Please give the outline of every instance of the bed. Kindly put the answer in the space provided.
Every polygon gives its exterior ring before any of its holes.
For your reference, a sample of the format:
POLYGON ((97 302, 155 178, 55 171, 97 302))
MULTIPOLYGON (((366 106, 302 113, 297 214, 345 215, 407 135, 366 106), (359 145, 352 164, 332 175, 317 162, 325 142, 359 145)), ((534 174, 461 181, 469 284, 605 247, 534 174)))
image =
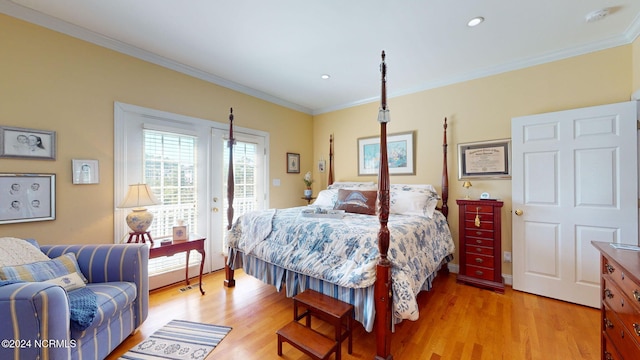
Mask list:
MULTIPOLYGON (((390 184, 387 158, 386 125, 388 121, 388 110, 386 104, 386 66, 382 52, 382 90, 380 114, 380 170, 377 183, 333 182, 333 138, 330 139, 329 173, 328 188, 319 193, 314 205, 252 212, 242 215, 233 223, 233 151, 230 151, 227 197, 230 205, 227 213, 229 224, 226 241, 228 247, 225 286, 235 286, 234 270, 241 268, 248 274, 276 287, 279 291, 284 288, 288 297, 308 289, 312 289, 354 305, 356 318, 367 331, 376 333, 376 359, 391 359, 390 344, 393 326, 404 319, 417 320, 419 313, 416 297, 420 291, 429 290, 436 275, 453 257, 454 245, 447 222, 448 178, 446 148, 446 118, 444 124, 442 194, 438 194, 431 185, 390 184), (443 205, 437 207, 439 199, 443 205)), ((233 114, 230 113, 229 145, 233 147, 233 114)))

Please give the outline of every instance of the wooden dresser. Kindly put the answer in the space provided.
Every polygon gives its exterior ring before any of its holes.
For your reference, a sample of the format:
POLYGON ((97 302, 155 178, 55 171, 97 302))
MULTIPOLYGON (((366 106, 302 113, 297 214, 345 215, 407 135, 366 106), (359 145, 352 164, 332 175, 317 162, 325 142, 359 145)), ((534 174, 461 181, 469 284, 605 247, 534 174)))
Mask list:
POLYGON ((601 359, 640 359, 640 251, 615 249, 609 243, 601 242, 591 242, 601 252, 601 340, 602 348, 601 359))
POLYGON ((500 293, 504 293, 504 284, 501 272, 501 209, 504 202, 491 200, 456 200, 459 207, 459 261, 460 269, 457 278, 458 282, 464 283, 490 289, 500 293))

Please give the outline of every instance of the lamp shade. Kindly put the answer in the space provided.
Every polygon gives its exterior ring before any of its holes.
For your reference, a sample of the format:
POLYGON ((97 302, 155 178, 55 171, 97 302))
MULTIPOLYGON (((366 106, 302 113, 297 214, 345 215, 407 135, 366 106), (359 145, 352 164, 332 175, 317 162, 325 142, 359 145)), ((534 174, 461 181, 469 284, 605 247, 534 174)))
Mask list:
POLYGON ((147 184, 133 184, 129 186, 128 192, 124 200, 120 203, 119 208, 138 208, 151 205, 157 205, 162 204, 155 196, 147 184))
POLYGON ((470 181, 464 181, 463 185, 462 186, 463 188, 468 189, 471 187, 472 187, 472 185, 470 181))

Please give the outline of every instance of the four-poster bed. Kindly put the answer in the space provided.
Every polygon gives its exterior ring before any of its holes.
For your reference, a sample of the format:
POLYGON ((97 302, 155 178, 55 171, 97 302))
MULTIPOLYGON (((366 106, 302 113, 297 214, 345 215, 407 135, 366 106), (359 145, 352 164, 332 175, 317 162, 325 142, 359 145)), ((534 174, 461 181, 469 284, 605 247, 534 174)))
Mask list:
MULTIPOLYGON (((228 199, 228 260, 225 265, 226 278, 225 286, 234 287, 233 270, 242 267, 247 273, 281 289, 285 287, 289 297, 308 287, 354 305, 356 320, 362 323, 367 331, 376 331, 376 359, 392 359, 390 350, 392 327, 403 319, 417 320, 418 311, 415 297, 420 290, 429 290, 438 270, 453 258, 453 242, 446 222, 448 194, 448 181, 446 143, 446 118, 444 124, 442 187, 440 211, 433 211, 439 198, 430 185, 390 185, 387 152, 387 124, 390 120, 386 102, 386 72, 385 55, 382 51, 382 88, 381 105, 378 119, 380 123, 380 161, 377 191, 362 183, 339 184, 333 182, 333 134, 330 139, 329 174, 329 191, 343 201, 345 196, 372 196, 377 199, 377 217, 349 210, 339 219, 305 218, 306 207, 263 211, 244 215, 233 224, 233 205, 234 188, 232 151, 230 151, 227 191, 228 199), (422 199, 418 209, 398 211, 400 198, 422 199)), ((229 116, 230 123, 229 146, 233 146, 233 112, 229 116)), ((314 212, 323 212, 319 204, 314 212)), ((344 201, 350 205, 354 202, 344 201)))

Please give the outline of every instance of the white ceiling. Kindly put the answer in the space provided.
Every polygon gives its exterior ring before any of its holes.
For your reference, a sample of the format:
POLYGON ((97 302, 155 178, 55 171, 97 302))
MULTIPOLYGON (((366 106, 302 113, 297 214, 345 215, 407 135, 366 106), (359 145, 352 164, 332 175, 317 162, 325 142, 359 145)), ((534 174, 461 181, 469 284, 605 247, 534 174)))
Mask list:
POLYGON ((311 114, 316 114, 379 100, 380 86, 380 53, 384 49, 387 55, 389 97, 410 93, 630 43, 640 34, 640 0, 634 0, 379 0, 226 0, 0 0, 0 12, 28 21, 285 106, 311 114), (586 14, 607 7, 611 13, 600 21, 585 22, 586 14), (486 21, 474 29, 465 24, 474 16, 484 16, 486 21), (322 80, 320 75, 331 74, 330 80, 322 80))

